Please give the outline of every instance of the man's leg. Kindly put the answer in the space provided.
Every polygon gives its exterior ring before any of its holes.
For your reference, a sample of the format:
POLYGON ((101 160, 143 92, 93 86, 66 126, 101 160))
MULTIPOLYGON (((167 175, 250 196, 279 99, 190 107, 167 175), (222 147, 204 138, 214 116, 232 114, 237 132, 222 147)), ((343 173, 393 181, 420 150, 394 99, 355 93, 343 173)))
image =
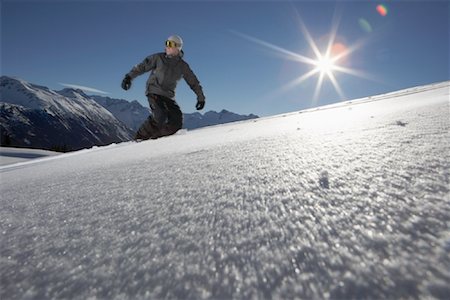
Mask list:
POLYGON ((149 103, 152 113, 152 118, 154 122, 157 126, 159 128, 161 128, 166 124, 168 116, 168 109, 164 97, 157 95, 148 95, 148 99, 149 103))
POLYGON ((160 97, 156 95, 148 95, 148 99, 149 103, 152 113, 140 127, 136 134, 135 139, 155 139, 162 136, 161 129, 166 122, 167 118, 167 109, 164 100, 160 99, 160 97))
POLYGON ((159 135, 159 129, 156 125, 151 116, 149 116, 140 127, 136 134, 134 138, 136 140, 141 139, 146 140, 152 138, 157 138, 159 135))
POLYGON ((172 135, 182 128, 182 125, 183 119, 181 110, 177 103, 173 100, 169 98, 164 97, 163 100, 164 98, 165 105, 167 109, 167 120, 166 124, 162 127, 160 132, 162 136, 172 135))

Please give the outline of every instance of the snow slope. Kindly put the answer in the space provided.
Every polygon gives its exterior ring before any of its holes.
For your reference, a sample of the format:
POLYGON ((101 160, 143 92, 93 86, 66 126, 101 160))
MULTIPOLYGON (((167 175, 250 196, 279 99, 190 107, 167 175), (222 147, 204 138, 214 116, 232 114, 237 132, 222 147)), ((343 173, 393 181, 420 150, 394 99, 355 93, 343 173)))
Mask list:
POLYGON ((299 298, 309 299, 392 298, 447 298, 450 293, 450 168, 449 99, 450 81, 312 110, 205 128, 137 144, 132 142, 95 148, 1 167, 0 248, 1 299, 50 299, 73 298, 133 299, 164 298, 200 299, 299 298))
POLYGON ((8 165, 20 162, 26 162, 30 160, 45 157, 57 155, 62 154, 58 152, 36 149, 19 148, 5 147, 0 147, 0 166, 8 165))

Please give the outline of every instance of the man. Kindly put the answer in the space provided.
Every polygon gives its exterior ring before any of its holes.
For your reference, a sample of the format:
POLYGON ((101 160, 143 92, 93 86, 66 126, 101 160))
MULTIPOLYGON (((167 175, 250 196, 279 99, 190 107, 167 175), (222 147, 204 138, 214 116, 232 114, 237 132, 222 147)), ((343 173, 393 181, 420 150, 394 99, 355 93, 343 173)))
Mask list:
POLYGON ((156 139, 163 136, 172 135, 182 128, 182 113, 178 105, 175 100, 175 91, 178 81, 183 77, 187 83, 197 96, 197 102, 196 106, 197 110, 203 109, 205 102, 205 97, 199 81, 189 66, 183 59, 184 54, 182 50, 183 42, 180 36, 174 35, 168 38, 166 42, 165 53, 157 53, 146 57, 142 63, 135 65, 122 81, 122 88, 127 91, 131 86, 132 80, 143 73, 151 71, 146 86, 146 93, 152 113, 139 129, 135 136, 136 140, 156 139))

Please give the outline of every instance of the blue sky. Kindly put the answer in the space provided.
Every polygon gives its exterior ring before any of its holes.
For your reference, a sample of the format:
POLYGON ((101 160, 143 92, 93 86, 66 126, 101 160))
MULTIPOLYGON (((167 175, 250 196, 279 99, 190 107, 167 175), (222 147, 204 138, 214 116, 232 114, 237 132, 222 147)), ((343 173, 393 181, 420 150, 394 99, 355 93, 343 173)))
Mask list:
MULTIPOLYGON (((125 92, 119 87, 124 74, 150 54, 163 51, 166 38, 172 34, 178 34, 184 38, 185 59, 197 75, 205 91, 207 104, 206 110, 219 110, 224 109, 243 114, 253 113, 266 116, 378 94, 414 86, 449 80, 449 29, 450 1, 213 1, 17 1, 1 0, 1 74, 16 77, 57 90, 64 89, 62 83, 89 87, 108 92, 110 97, 138 101, 148 106, 144 93, 147 73, 136 79, 131 90, 125 92), (335 85, 325 74, 321 87, 317 89, 320 71, 297 84, 289 84, 315 68, 298 57, 316 58, 307 34, 323 54, 331 38, 336 46, 334 54, 342 56, 335 63, 351 73, 334 70, 335 85), (384 5, 388 13, 383 16, 376 9, 377 5, 384 5)), ((177 100, 184 112, 194 112, 196 96, 182 80, 177 89, 177 100)))

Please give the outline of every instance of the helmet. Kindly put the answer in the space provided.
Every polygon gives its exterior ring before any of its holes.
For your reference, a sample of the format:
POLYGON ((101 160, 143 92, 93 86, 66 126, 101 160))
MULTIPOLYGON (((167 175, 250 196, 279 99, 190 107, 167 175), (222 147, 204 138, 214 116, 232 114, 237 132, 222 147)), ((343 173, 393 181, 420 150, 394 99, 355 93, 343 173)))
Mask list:
POLYGON ((181 50, 183 45, 183 41, 181 37, 177 35, 171 35, 171 36, 167 38, 166 44, 170 41, 175 43, 176 47, 180 50, 181 50))

